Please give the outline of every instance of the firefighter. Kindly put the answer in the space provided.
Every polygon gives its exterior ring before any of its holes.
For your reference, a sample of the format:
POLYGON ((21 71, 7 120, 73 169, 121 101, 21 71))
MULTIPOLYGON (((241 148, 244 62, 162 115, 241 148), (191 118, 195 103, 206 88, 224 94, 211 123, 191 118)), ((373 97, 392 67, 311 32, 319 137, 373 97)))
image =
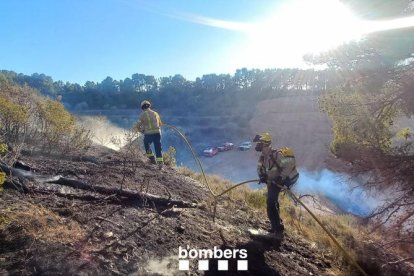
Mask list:
POLYGON ((281 186, 285 186, 289 188, 296 182, 299 176, 296 167, 294 153, 290 148, 272 149, 271 142, 272 144, 272 138, 270 134, 266 132, 263 132, 255 137, 252 141, 257 143, 255 147, 256 151, 261 152, 257 168, 257 172, 260 179, 260 183, 266 183, 268 191, 267 194, 267 214, 271 224, 271 228, 270 232, 276 237, 282 239, 283 237, 284 226, 280 217, 278 197, 281 190, 281 186))
POLYGON ((162 124, 159 114, 155 111, 151 109, 151 104, 148 100, 141 101, 141 108, 143 111, 140 115, 138 121, 134 127, 134 129, 144 134, 144 145, 147 156, 153 164, 158 164, 159 168, 161 169, 163 165, 163 161, 161 139, 161 132, 160 128, 162 124), (155 152, 155 157, 151 149, 151 144, 154 144, 155 152))

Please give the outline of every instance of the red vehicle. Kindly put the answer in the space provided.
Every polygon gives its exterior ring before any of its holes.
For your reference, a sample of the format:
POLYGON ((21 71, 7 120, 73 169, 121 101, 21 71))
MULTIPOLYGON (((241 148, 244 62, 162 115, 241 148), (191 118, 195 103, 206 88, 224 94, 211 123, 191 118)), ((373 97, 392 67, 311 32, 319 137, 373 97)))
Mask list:
POLYGON ((225 151, 232 150, 234 148, 234 144, 229 142, 224 143, 221 147, 220 145, 218 148, 218 151, 222 152, 225 151))
POLYGON ((211 157, 217 154, 218 154, 218 149, 215 147, 210 147, 206 148, 203 152, 204 156, 211 157))

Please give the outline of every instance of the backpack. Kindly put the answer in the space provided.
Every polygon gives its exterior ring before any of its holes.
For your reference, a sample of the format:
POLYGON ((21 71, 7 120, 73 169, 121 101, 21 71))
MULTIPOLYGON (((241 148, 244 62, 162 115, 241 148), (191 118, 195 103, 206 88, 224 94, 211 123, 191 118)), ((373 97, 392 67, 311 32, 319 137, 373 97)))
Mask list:
MULTIPOLYGON (((282 164, 286 159, 286 163, 292 161, 288 159, 295 158, 294 153, 294 152, 291 148, 287 147, 282 147, 282 148, 272 151, 277 155, 281 154, 282 158, 282 164)), ((287 178, 284 182, 283 185, 289 188, 290 189, 297 181, 299 177, 299 172, 298 174, 296 167, 296 163, 294 167, 287 178), (292 176, 293 175, 291 175, 294 170, 297 173, 292 176)), ((282 169, 279 164, 278 164, 274 154, 272 154, 272 156, 274 163, 277 167, 280 172, 282 169)))

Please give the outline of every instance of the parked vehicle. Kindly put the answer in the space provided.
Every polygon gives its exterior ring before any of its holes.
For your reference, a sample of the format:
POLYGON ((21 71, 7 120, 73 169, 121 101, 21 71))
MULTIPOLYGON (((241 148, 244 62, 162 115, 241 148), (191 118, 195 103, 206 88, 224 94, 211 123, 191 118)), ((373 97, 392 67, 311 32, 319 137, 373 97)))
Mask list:
POLYGON ((222 152, 225 151, 232 150, 234 148, 234 144, 229 142, 224 143, 221 147, 220 145, 218 148, 218 151, 222 152))
POLYGON ((240 143, 239 150, 244 151, 248 150, 252 147, 252 143, 248 141, 247 142, 243 142, 241 145, 240 143))
POLYGON ((218 149, 215 147, 209 147, 207 148, 203 151, 203 155, 209 157, 216 156, 214 155, 218 154, 218 149))

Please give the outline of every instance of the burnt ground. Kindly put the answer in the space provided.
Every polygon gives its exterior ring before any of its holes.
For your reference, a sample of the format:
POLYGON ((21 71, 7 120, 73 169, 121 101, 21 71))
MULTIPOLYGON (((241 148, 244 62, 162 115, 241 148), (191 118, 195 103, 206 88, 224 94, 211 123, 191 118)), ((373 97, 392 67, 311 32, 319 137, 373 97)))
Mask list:
MULTIPOLYGON (((13 189, 5 189, 0 195, 0 274, 11 275, 201 275, 219 275, 215 261, 210 261, 210 272, 197 271, 195 262, 191 261, 190 272, 185 273, 178 270, 178 246, 202 249, 211 249, 215 246, 224 249, 247 249, 249 270, 239 274, 246 275, 334 275, 338 268, 333 267, 336 261, 316 250, 309 242, 288 234, 280 245, 251 240, 247 232, 249 228, 267 229, 268 224, 263 215, 251 209, 242 202, 221 201, 218 206, 216 219, 213 223, 208 191, 202 184, 178 173, 174 168, 166 167, 160 171, 153 165, 147 163, 142 156, 135 163, 124 166, 118 153, 100 150, 93 158, 79 158, 76 162, 67 158, 23 157, 24 161, 35 170, 36 179, 28 182, 29 192, 23 193, 13 189), (116 194, 106 195, 43 182, 43 180, 56 175, 72 178, 93 185, 111 188, 123 188, 131 191, 146 192, 164 197, 196 203, 194 208, 180 208, 158 204, 142 197, 134 199, 122 197, 116 194)), ((237 275, 235 259, 229 261, 229 271, 224 275, 237 275)))

